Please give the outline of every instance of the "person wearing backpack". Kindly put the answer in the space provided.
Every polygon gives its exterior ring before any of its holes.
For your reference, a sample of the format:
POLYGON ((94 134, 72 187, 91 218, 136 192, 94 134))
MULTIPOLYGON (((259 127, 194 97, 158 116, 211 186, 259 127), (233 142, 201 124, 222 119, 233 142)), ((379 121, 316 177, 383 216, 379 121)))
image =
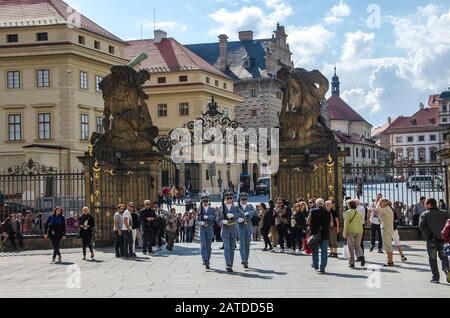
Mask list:
POLYGON ((442 210, 437 207, 437 201, 434 199, 428 199, 426 202, 427 211, 421 214, 419 222, 419 227, 425 236, 427 243, 427 250, 429 257, 429 261, 432 274, 432 278, 431 283, 438 284, 440 283, 440 275, 437 261, 438 255, 442 262, 442 269, 448 277, 449 267, 449 262, 448 258, 444 256, 444 239, 442 236, 442 230, 445 226, 449 218, 448 212, 442 210))
POLYGON ((365 259, 361 244, 363 232, 363 219, 361 215, 357 209, 357 202, 351 199, 348 203, 349 210, 344 214, 344 224, 343 237, 347 240, 347 244, 349 251, 350 256, 349 261, 349 268, 355 268, 355 252, 357 258, 361 260, 361 267, 365 266, 365 259))
POLYGON ((311 231, 311 235, 317 243, 313 247, 313 260, 312 267, 316 270, 318 270, 320 274, 325 274, 326 267, 328 262, 329 228, 332 221, 331 214, 324 208, 325 203, 324 199, 317 199, 316 204, 317 208, 312 209, 308 217, 307 223, 310 227, 311 231), (319 248, 321 252, 320 263, 320 269, 319 266, 319 248))

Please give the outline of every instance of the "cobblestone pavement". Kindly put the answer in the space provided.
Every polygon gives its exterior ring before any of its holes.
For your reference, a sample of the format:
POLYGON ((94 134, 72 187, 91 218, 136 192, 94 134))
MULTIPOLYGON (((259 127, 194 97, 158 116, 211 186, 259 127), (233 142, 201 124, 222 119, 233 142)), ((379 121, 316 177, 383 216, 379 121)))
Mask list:
MULTIPOLYGON (((442 276, 441 285, 430 284, 431 275, 423 242, 409 242, 405 247, 408 259, 406 263, 397 262, 397 266, 393 268, 380 268, 384 261, 384 255, 373 253, 368 254, 368 267, 375 266, 375 271, 363 269, 350 270, 347 266, 347 261, 342 259, 330 259, 326 275, 320 275, 311 268, 311 257, 267 252, 261 252, 262 246, 260 242, 252 244, 250 269, 244 270, 240 265, 239 250, 236 251, 235 266, 235 274, 225 273, 223 254, 218 243, 214 244, 213 254, 210 271, 204 270, 199 252, 199 246, 195 244, 184 244, 176 246, 174 252, 169 254, 164 250, 151 257, 144 257, 138 252, 138 259, 134 260, 115 259, 112 249, 100 250, 96 252, 97 260, 93 262, 82 262, 79 250, 63 250, 63 263, 59 265, 50 265, 50 251, 40 251, 16 253, 2 253, 0 259, 0 297, 151 297, 190 298, 205 297, 238 298, 300 297, 450 297, 450 287, 442 276)), ((399 261, 398 254, 395 261, 399 261)))

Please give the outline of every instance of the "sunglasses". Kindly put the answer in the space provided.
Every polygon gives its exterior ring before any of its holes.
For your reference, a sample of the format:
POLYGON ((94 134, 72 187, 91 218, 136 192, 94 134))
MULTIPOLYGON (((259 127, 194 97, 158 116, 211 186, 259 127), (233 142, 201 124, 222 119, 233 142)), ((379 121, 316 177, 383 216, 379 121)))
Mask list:
POLYGON ((226 200, 232 200, 234 198, 230 197, 227 197, 226 200))
POLYGON ((210 201, 208 200, 202 200, 203 203, 208 203, 210 201))
POLYGON ((248 201, 248 199, 243 199, 245 198, 241 199, 241 201, 248 201))

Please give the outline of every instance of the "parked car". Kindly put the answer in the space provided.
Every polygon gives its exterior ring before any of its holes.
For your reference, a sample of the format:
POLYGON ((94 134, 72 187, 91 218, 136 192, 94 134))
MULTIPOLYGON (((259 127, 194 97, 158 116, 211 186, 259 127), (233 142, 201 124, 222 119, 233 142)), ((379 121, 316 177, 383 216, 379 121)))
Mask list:
POLYGON ((264 178, 261 178, 257 180, 257 183, 255 191, 256 195, 261 195, 259 194, 268 195, 270 192, 270 185, 271 179, 268 177, 264 178))
POLYGON ((407 186, 408 188, 414 190, 412 191, 431 190, 435 190, 444 191, 444 185, 443 178, 440 176, 435 176, 420 175, 416 176, 412 176, 408 178, 407 186))

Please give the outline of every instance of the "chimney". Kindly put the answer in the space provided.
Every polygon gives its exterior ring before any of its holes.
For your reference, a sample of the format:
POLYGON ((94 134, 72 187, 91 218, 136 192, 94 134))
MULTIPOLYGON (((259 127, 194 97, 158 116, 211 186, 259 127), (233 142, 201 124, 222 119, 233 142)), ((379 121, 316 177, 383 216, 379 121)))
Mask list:
POLYGON ((253 31, 240 31, 239 34, 239 40, 242 41, 253 41, 253 31))
POLYGON ((155 43, 161 43, 163 39, 167 38, 167 32, 160 30, 155 30, 154 33, 154 39, 155 43))
POLYGON ((228 40, 228 36, 224 34, 220 34, 218 38, 219 38, 220 54, 219 63, 219 68, 222 72, 226 71, 227 67, 227 58, 228 40))
POLYGON ((425 107, 423 103, 420 103, 420 110, 423 110, 425 107))
POLYGON ((392 123, 392 118, 390 117, 389 116, 387 120, 389 125, 393 124, 392 123))

